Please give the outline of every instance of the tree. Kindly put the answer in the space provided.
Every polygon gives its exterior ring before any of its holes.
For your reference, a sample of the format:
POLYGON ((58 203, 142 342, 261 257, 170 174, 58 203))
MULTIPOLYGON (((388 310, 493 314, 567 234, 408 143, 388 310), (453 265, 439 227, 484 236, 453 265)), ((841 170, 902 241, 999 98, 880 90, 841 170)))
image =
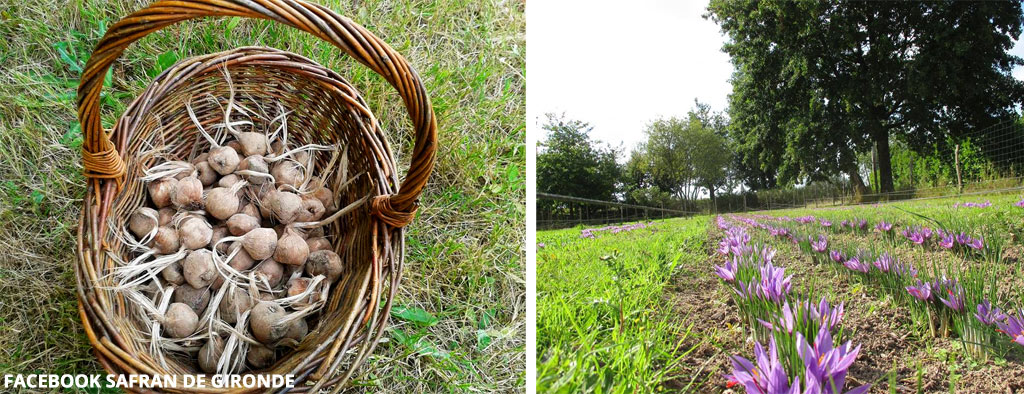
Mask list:
POLYGON ((844 172, 860 192, 864 185, 858 173, 857 155, 877 148, 880 186, 883 192, 893 191, 889 138, 894 138, 927 152, 934 143, 1015 117, 1014 108, 1024 97, 1024 84, 1010 76, 1011 69, 1024 61, 1007 53, 1021 34, 1023 20, 1021 2, 896 2, 820 1, 816 2, 711 0, 707 17, 717 22, 729 38, 723 49, 730 55, 735 68, 729 112, 731 122, 729 132, 738 153, 737 166, 752 187, 770 187, 779 182, 824 179, 844 172))
POLYGON ((655 120, 649 124, 645 131, 647 140, 632 152, 626 170, 630 190, 652 190, 638 195, 648 196, 657 195, 659 191, 667 192, 676 198, 685 201, 695 201, 701 190, 706 191, 712 200, 716 198, 716 192, 727 184, 729 167, 732 157, 724 138, 725 118, 719 114, 710 113, 709 108, 698 103, 697 107, 689 113, 687 119, 672 118, 655 120))
POLYGON ((576 120, 566 119, 564 115, 547 114, 547 122, 541 127, 548 132, 544 141, 540 141, 540 150, 537 156, 537 181, 538 191, 542 192, 608 201, 614 199, 621 171, 617 161, 618 151, 590 138, 589 134, 593 128, 588 123, 576 120))

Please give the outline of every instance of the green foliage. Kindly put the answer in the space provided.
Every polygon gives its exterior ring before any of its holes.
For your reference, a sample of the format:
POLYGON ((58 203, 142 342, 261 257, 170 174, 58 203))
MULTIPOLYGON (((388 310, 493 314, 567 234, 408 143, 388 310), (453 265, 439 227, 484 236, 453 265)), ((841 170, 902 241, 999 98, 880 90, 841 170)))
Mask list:
POLYGON ((723 134, 726 122, 722 115, 711 112, 707 106, 698 102, 685 119, 671 118, 654 120, 645 129, 646 140, 630 154, 630 158, 626 165, 625 186, 628 198, 638 202, 665 202, 665 194, 684 201, 694 201, 702 190, 709 193, 713 200, 716 191, 727 184, 732 156, 723 134))
POLYGON ((541 149, 537 156, 537 179, 538 191, 607 201, 613 199, 620 173, 620 169, 617 161, 618 151, 590 138, 589 134, 592 128, 589 124, 576 120, 566 119, 564 115, 547 114, 547 121, 542 127, 548 133, 540 143, 541 149))
POLYGON ((737 167, 752 188, 772 187, 774 183, 795 183, 825 179, 844 173, 859 185, 857 155, 878 147, 881 191, 893 191, 889 146, 890 136, 924 149, 952 137, 1015 117, 1014 109, 1024 98, 1024 82, 1012 78, 1011 69, 1024 61, 1008 52, 1021 34, 1022 8, 1020 2, 887 2, 825 1, 803 2, 779 1, 743 2, 712 0, 707 16, 717 22, 730 39, 724 46, 735 67, 730 105, 730 133, 739 156, 737 167))
POLYGON ((431 326, 438 323, 439 320, 434 315, 427 311, 420 308, 411 308, 404 306, 397 306, 391 309, 391 315, 397 318, 415 323, 420 326, 431 326))

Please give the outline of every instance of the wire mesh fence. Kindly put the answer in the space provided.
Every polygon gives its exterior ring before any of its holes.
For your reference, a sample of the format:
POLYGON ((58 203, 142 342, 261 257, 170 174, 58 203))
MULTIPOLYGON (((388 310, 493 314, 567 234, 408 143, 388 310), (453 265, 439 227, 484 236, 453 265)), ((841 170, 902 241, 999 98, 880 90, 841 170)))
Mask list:
POLYGON ((701 212, 638 205, 619 202, 602 201, 583 198, 538 192, 536 200, 537 208, 537 225, 539 229, 545 229, 569 227, 580 225, 596 225, 678 217, 700 214, 701 212))
MULTIPOLYGON (((895 191, 887 193, 856 193, 849 182, 818 183, 794 187, 720 194, 715 201, 705 200, 678 202, 673 206, 648 206, 618 201, 602 201, 548 193, 537 193, 537 226, 542 229, 569 227, 579 225, 594 225, 687 216, 698 214, 844 206, 892 201, 1024 192, 1024 124, 1017 122, 1008 122, 964 134, 948 141, 942 149, 937 148, 931 157, 918 157, 914 160, 894 160, 893 165, 897 186, 895 191), (951 157, 942 156, 951 153, 951 157)), ((873 188, 875 179, 871 173, 868 186, 873 188)))

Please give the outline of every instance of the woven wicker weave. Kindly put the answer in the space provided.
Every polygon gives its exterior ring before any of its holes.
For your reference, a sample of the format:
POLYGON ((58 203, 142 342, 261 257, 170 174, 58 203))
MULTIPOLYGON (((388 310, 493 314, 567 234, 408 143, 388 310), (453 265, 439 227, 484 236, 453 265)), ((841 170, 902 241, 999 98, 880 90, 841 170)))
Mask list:
MULTIPOLYGON (((328 233, 345 235, 333 244, 346 266, 343 278, 332 291, 318 324, 294 351, 260 374, 294 374, 301 383, 290 392, 315 391, 328 386, 340 390, 378 343, 388 320, 392 300, 399 283, 404 255, 403 227, 412 220, 419 195, 431 171, 435 156, 436 124, 430 102, 418 77, 403 58, 366 29, 322 6, 294 0, 160 0, 112 25, 98 44, 84 71, 78 93, 78 113, 84 131, 83 160, 88 183, 79 231, 76 273, 81 318, 98 360, 111 374, 166 374, 177 375, 197 373, 193 364, 171 360, 165 369, 147 353, 148 345, 137 333, 127 311, 134 307, 120 294, 102 288, 116 260, 126 260, 131 254, 113 233, 124 226, 129 214, 147 200, 141 171, 156 163, 156 155, 139 153, 157 147, 165 153, 185 157, 196 149, 207 149, 185 111, 185 103, 199 95, 227 96, 225 68, 242 105, 282 104, 295 112, 289 116, 289 137, 301 143, 342 144, 349 148, 348 174, 369 174, 354 182, 340 197, 341 206, 371 194, 372 204, 365 205, 330 226, 328 233), (377 122, 358 92, 336 73, 298 55, 270 48, 247 47, 183 60, 161 74, 127 109, 110 132, 101 129, 98 103, 106 70, 133 41, 176 22, 204 16, 235 16, 268 19, 300 29, 329 42, 385 78, 398 91, 411 117, 415 139, 410 168, 400 186, 393 154, 377 122)), ((224 114, 211 105, 191 103, 202 123, 222 122, 224 114)), ((172 392, 247 392, 239 389, 181 389, 168 389, 172 392)))

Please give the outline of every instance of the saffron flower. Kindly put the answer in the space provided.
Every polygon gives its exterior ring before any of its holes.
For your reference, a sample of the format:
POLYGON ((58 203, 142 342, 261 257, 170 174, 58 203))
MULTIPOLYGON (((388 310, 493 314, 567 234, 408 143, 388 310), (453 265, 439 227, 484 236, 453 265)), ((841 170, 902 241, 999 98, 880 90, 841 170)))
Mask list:
POLYGON ((917 277, 918 273, 917 269, 913 265, 909 263, 903 263, 896 259, 891 268, 891 272, 896 274, 900 276, 908 276, 913 278, 917 277))
MULTIPOLYGON (((821 393, 838 394, 843 393, 843 388, 848 370, 855 360, 860 350, 860 345, 853 349, 850 341, 835 348, 828 327, 821 326, 813 344, 809 343, 798 331, 797 335, 797 352, 803 360, 805 371, 805 393, 821 393)), ((844 393, 851 394, 857 394, 866 393, 871 384, 865 384, 844 393)))
POLYGON ((842 264, 849 269, 863 273, 868 273, 870 269, 870 266, 867 262, 863 261, 866 258, 859 252, 858 255, 851 257, 842 264))
POLYGON ((768 245, 764 245, 758 252, 758 256, 763 263, 770 264, 773 262, 774 257, 776 253, 776 249, 775 249, 768 245))
POLYGON ((823 253, 826 251, 828 243, 826 237, 823 235, 819 235, 816 242, 812 238, 810 243, 812 250, 818 253, 823 253))
POLYGON ((725 281, 731 283, 735 281, 737 272, 738 272, 739 258, 735 257, 731 260, 727 260, 724 265, 720 266, 715 266, 715 274, 717 275, 725 281))
POLYGON ((755 343, 755 355, 756 367, 751 361, 739 356, 732 356, 732 363, 733 369, 732 374, 725 376, 728 381, 727 385, 731 387, 737 384, 742 385, 747 393, 778 393, 782 394, 789 393, 796 394, 800 393, 799 382, 795 382, 791 385, 783 365, 778 356, 777 346, 774 337, 769 341, 769 349, 767 353, 761 343, 755 343))
MULTIPOLYGON (((823 219, 819 222, 822 227, 830 227, 832 224, 832 222, 828 220, 824 219, 823 219)), ((1024 203, 1024 200, 1022 200, 1022 203, 1024 203)), ((1023 207, 1024 207, 1024 205, 1020 205, 1023 207)))
POLYGON ((1012 315, 1007 316, 1006 323, 996 321, 996 324, 999 332, 1009 335, 1012 341, 1024 347, 1024 308, 1016 316, 1012 315))
POLYGON ((977 305, 975 316, 979 321, 986 325, 990 325, 1007 319, 1007 315, 1005 314, 997 307, 992 306, 989 301, 986 299, 977 305))
POLYGON ((940 239, 939 242, 940 247, 947 249, 952 249, 956 242, 955 236, 951 234, 943 234, 940 239))
POLYGON ((830 258, 834 261, 838 263, 843 263, 846 259, 846 258, 842 252, 835 250, 831 250, 830 253, 830 258))
POLYGON ((794 322, 794 309, 790 307, 790 303, 785 302, 782 308, 783 316, 781 317, 777 317, 777 325, 760 319, 757 320, 764 326, 770 330, 778 330, 785 329, 786 332, 791 334, 793 332, 794 322))
POLYGON ((973 238, 966 244, 971 248, 976 250, 980 250, 983 249, 984 245, 983 240, 980 238, 973 238))
POLYGON ((936 287, 942 289, 946 296, 940 296, 939 300, 948 307, 958 312, 964 312, 964 298, 963 289, 955 279, 951 279, 942 281, 941 285, 936 287))
POLYGON ((906 289, 911 295, 920 300, 925 301, 930 300, 932 292, 932 288, 931 283, 918 280, 916 286, 907 286, 906 289))
POLYGON ((932 238, 933 234, 933 230, 928 227, 922 227, 920 231, 921 237, 926 241, 932 238))
POLYGON ((874 262, 873 265, 881 271, 885 273, 889 273, 895 262, 893 257, 884 251, 874 262))
POLYGON ((913 243, 917 245, 921 245, 925 242, 926 238, 923 232, 920 228, 914 227, 916 228, 905 229, 902 233, 905 237, 913 243))
POLYGON ((888 232, 892 230, 894 224, 886 222, 885 220, 878 222, 874 228, 880 232, 888 232))
POLYGON ((770 262, 766 262, 760 269, 761 280, 757 288, 758 295, 768 300, 775 302, 783 302, 790 291, 792 275, 785 277, 785 268, 780 267, 776 267, 770 262))
POLYGON ((807 317, 817 322, 823 327, 833 328, 840 323, 844 315, 844 306, 841 302, 837 307, 831 307, 824 295, 817 306, 810 304, 809 300, 805 302, 805 307, 808 312, 807 317))
POLYGON ((1015 206, 1024 208, 1024 199, 1023 199, 1019 201, 1013 204, 1015 205, 1015 206))
POLYGON ((727 255, 731 252, 731 248, 729 244, 728 239, 723 238, 720 242, 719 244, 718 253, 723 255, 727 255))

